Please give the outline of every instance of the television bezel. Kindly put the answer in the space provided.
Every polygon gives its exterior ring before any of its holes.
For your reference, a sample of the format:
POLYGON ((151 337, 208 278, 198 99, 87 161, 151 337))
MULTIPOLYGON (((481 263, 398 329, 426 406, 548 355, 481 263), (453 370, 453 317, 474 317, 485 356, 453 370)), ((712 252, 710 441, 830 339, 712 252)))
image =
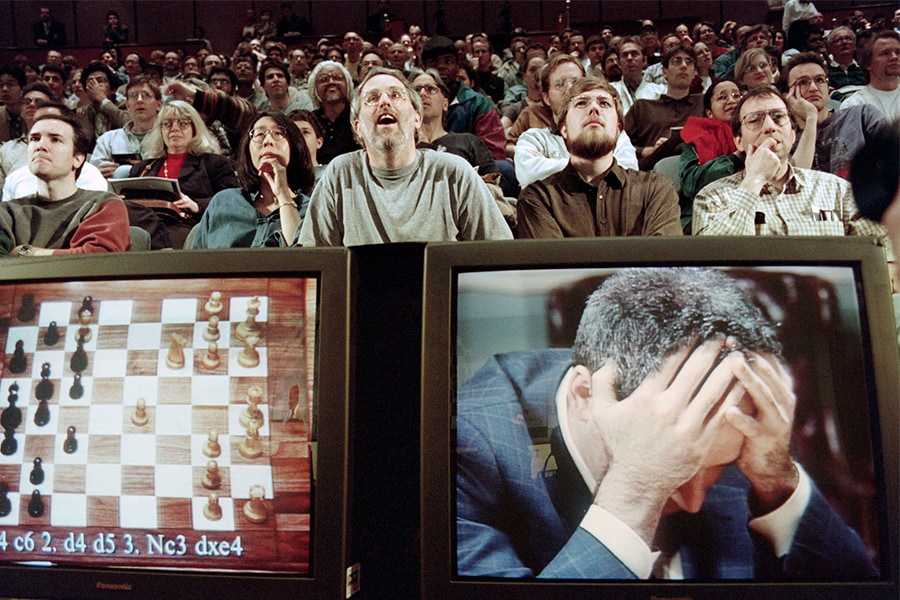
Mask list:
POLYGON ((315 380, 316 432, 316 482, 311 503, 310 569, 308 574, 207 569, 174 570, 91 565, 37 566, 7 562, 0 563, 0 597, 68 598, 245 598, 249 595, 265 597, 326 598, 345 597, 348 538, 349 409, 348 350, 350 253, 344 248, 325 249, 243 249, 154 253, 140 252, 27 259, 8 259, 0 267, 0 284, 106 280, 254 277, 312 277, 317 279, 317 324, 315 380))
POLYGON ((595 598, 611 594, 621 599, 766 597, 771 598, 845 598, 864 593, 867 598, 896 599, 900 593, 900 485, 900 360, 884 249, 875 238, 811 238, 687 237, 547 240, 521 240, 514 243, 476 242, 461 244, 433 244, 426 247, 423 330, 421 432, 421 466, 422 598, 489 600, 565 597, 569 600, 595 598), (878 581, 845 583, 804 583, 742 582, 547 580, 540 579, 462 578, 455 575, 455 509, 452 429, 454 388, 456 276, 461 272, 498 270, 646 266, 750 266, 847 265, 856 268, 862 290, 860 312, 873 354, 867 358, 877 397, 878 430, 873 432, 873 453, 884 496, 882 542, 882 576, 878 581))

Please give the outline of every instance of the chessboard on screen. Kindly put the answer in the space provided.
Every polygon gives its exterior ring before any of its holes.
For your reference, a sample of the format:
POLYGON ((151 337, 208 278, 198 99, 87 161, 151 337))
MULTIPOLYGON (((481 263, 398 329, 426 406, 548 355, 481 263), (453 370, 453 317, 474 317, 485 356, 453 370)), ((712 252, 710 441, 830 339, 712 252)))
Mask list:
POLYGON ((316 332, 316 279, 255 277, 40 283, 0 286, 0 347, 6 352, 0 382, 0 549, 18 542, 14 560, 95 565, 308 573, 311 547, 314 427, 313 393, 316 332))

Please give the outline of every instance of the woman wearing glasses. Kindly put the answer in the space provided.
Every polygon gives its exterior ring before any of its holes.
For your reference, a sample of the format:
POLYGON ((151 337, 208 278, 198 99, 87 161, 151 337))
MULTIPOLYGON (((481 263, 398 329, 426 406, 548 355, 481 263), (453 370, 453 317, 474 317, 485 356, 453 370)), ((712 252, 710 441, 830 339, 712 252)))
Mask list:
POLYGON ((740 85, 743 90, 747 91, 759 87, 774 85, 778 75, 775 67, 777 63, 765 48, 752 48, 743 53, 736 63, 734 73, 735 79, 740 85))
POLYGON ((157 210, 129 203, 130 224, 147 229, 151 235, 151 249, 182 248, 189 232, 199 221, 212 196, 220 191, 237 185, 237 179, 227 158, 223 156, 216 138, 209 132, 198 112, 187 102, 174 100, 162 106, 155 125, 141 143, 145 155, 151 157, 132 166, 130 173, 132 177, 150 176, 178 180, 182 197, 173 203, 172 210, 157 210))
POLYGON ((239 186, 221 191, 215 195, 192 234, 189 247, 194 249, 244 247, 282 247, 290 245, 307 207, 315 178, 309 152, 298 128, 285 115, 265 112, 256 116, 241 141, 237 156, 237 173, 239 186))
POLYGON ((742 94, 735 81, 725 79, 716 82, 705 92, 703 100, 705 117, 689 117, 680 135, 684 143, 679 164, 679 174, 681 182, 679 193, 682 212, 682 226, 686 233, 690 233, 691 214, 694 195, 707 184, 742 169, 744 162, 743 154, 738 152, 734 140, 731 124, 732 116, 742 94))

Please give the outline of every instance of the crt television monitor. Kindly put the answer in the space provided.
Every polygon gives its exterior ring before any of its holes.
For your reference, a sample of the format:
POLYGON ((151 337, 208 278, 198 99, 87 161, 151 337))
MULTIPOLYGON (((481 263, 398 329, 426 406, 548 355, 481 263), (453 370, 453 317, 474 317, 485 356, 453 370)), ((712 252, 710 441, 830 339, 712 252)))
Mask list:
POLYGON ((343 250, 174 252, 149 256, 144 253, 7 261, 0 269, 0 348, 3 352, 0 473, 0 596, 87 598, 246 598, 249 594, 264 597, 334 598, 344 594, 347 479, 347 405, 346 366, 348 253, 343 250))
MULTIPOLYGON (((897 598, 898 585, 898 346, 883 248, 867 239, 647 239, 618 239, 431 245, 426 249, 422 426, 422 598, 552 598, 897 598), (724 363, 725 377, 712 372, 720 393, 703 393, 704 366, 689 385, 678 377, 688 364, 670 363, 671 386, 702 391, 679 398, 675 413, 698 440, 723 402, 736 403, 724 390, 755 388, 757 399, 738 408, 748 414, 766 414, 766 422, 781 424, 794 461, 807 476, 792 518, 800 520, 796 529, 778 524, 769 539, 748 534, 748 483, 735 459, 750 445, 727 421, 712 432, 731 439, 730 451, 696 448, 701 463, 683 472, 670 441, 658 455, 649 452, 660 433, 647 434, 650 413, 672 405, 634 404, 639 381, 628 384, 626 373, 657 373, 652 356, 671 356, 687 332, 731 330, 747 314, 758 320, 748 330, 768 331, 781 347, 780 375, 773 363, 757 373, 771 383, 738 380, 736 363, 724 363), (616 322, 603 345, 622 349, 620 371, 608 370, 602 352, 594 366, 571 370, 573 341, 589 294, 615 275, 595 323, 616 322), (666 266, 698 283, 689 311, 667 305, 673 283, 656 283, 666 266), (624 457, 659 456, 669 461, 663 473, 651 469, 624 457), (620 465, 628 466, 627 476, 597 485, 620 465), (647 504, 648 489, 661 489, 662 502, 647 504), (650 549, 666 551, 658 572, 650 549), (615 316, 620 303, 626 315, 641 314, 624 322, 615 316), (595 489, 598 506, 615 508, 605 512, 592 509, 595 489), (677 481, 656 482, 675 471, 677 481), (572 458, 571 444, 583 460, 572 458)), ((644 398, 662 399, 658 378, 644 398)))

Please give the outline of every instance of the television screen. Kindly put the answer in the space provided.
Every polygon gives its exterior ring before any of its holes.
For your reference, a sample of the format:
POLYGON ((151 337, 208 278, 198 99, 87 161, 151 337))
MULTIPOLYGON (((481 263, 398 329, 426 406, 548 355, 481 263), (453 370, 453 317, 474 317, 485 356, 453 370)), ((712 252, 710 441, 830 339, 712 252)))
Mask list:
POLYGON ((426 251, 422 464, 423 598, 591 598, 614 592, 617 598, 706 597, 896 597, 898 592, 898 349, 883 249, 862 239, 565 240, 557 243, 432 245, 426 251))
POLYGON ((0 274, 0 346, 3 350, 0 461, 0 595, 62 595, 73 598, 122 595, 189 597, 246 597, 249 588, 265 596, 334 597, 343 592, 341 570, 345 531, 345 362, 347 254, 339 251, 299 252, 168 253, 151 262, 142 254, 86 257, 5 265, 0 274))

